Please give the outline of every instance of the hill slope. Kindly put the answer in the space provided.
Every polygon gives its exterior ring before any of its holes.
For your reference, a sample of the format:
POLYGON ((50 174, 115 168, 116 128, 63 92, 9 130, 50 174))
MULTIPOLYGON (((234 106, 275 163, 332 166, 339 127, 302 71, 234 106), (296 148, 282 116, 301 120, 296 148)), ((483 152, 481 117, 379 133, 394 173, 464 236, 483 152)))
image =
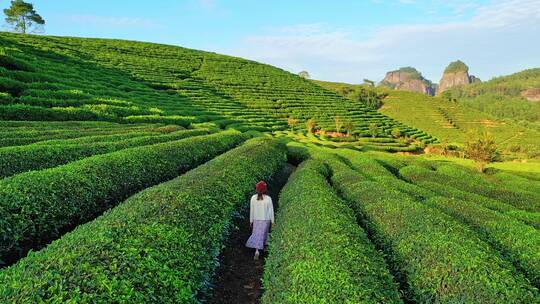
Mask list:
POLYGON ((523 125, 540 130, 540 91, 540 68, 536 68, 522 71, 508 76, 498 77, 486 82, 473 84, 466 86, 458 86, 447 91, 445 97, 452 99, 456 99, 464 104, 495 116, 501 118, 519 122, 523 125))
POLYGON ((335 116, 353 123, 357 134, 367 136, 369 124, 376 123, 382 131, 381 137, 397 126, 407 133, 415 134, 419 131, 407 127, 375 111, 360 107, 332 91, 327 90, 297 76, 274 67, 238 58, 172 46, 128 41, 20 35, 1 33, 0 38, 1 51, 0 86, 0 119, 15 120, 102 120, 120 122, 151 122, 180 124, 185 126, 202 123, 206 126, 228 127, 266 131, 286 129, 288 116, 297 119, 302 126, 307 119, 315 118, 320 129, 333 130, 335 116))
MULTIPOLYGON (((439 97, 432 97, 417 93, 393 90, 387 90, 380 88, 373 88, 361 85, 355 85, 317 81, 319 85, 339 92, 344 87, 362 87, 366 89, 371 89, 386 93, 387 97, 383 101, 383 105, 379 111, 384 114, 416 128, 423 130, 435 136, 441 140, 461 144, 480 132, 486 131, 491 134, 502 147, 536 147, 540 141, 540 132, 500 120, 490 115, 458 103, 449 101, 439 97)), ((469 85, 472 87, 477 85, 469 85)))

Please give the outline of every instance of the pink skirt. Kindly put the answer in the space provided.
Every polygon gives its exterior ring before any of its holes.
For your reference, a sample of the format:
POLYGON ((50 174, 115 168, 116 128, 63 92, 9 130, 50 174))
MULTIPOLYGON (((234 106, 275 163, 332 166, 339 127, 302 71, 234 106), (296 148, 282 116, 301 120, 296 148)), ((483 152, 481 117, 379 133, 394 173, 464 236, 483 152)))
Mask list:
POLYGON ((246 243, 246 247, 262 250, 267 243, 268 235, 269 230, 271 222, 270 220, 254 220, 252 233, 246 243))

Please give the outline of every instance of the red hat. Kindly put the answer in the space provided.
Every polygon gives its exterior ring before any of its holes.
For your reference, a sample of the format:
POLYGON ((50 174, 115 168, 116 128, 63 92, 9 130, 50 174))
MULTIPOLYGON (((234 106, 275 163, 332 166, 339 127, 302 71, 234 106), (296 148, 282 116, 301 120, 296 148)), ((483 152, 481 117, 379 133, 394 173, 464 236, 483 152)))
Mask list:
POLYGON ((267 188, 267 184, 263 181, 261 181, 256 184, 256 192, 258 193, 262 193, 266 192, 267 188))

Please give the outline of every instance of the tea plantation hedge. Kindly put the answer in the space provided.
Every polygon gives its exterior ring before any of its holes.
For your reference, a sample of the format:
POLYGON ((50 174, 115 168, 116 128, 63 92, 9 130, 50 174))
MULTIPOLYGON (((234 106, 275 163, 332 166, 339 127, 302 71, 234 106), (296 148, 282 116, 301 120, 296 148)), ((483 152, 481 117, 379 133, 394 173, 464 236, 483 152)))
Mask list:
POLYGON ((426 181, 418 181, 416 184, 420 186, 424 189, 428 189, 434 192, 439 196, 448 197, 466 201, 499 212, 537 228, 540 228, 540 212, 531 212, 523 210, 506 203, 474 193, 469 192, 455 188, 449 185, 445 185, 434 182, 426 181))
POLYGON ((11 262, 24 255, 29 249, 36 248, 56 238, 68 229, 92 219, 99 214, 134 193, 148 187, 170 179, 230 149, 244 140, 245 136, 237 132, 225 132, 216 134, 191 138, 148 146, 139 147, 91 157, 55 168, 23 173, 0 181, 0 257, 0 261, 11 262))
POLYGON ((509 190, 499 186, 490 183, 470 170, 465 170, 454 165, 444 165, 440 166, 435 170, 431 170, 413 165, 402 167, 399 171, 400 175, 409 181, 415 183, 427 181, 439 183, 443 185, 448 185, 463 190, 492 198, 514 206, 523 210, 535 212, 540 212, 540 194, 532 193, 527 191, 515 190, 509 190))
POLYGON ((135 136, 142 136, 163 133, 157 125, 149 125, 143 126, 137 125, 121 127, 101 127, 79 128, 81 129, 65 127, 61 125, 47 126, 45 122, 40 125, 16 128, 8 127, 2 127, 3 131, 0 131, 0 147, 24 145, 40 142, 65 139, 63 140, 88 137, 91 143, 95 140, 103 141, 101 137, 109 141, 108 135, 112 138, 120 136, 130 137, 135 136))
POLYGON ((326 180, 330 173, 324 163, 314 160, 308 160, 292 175, 280 195, 280 208, 277 214, 278 220, 273 230, 269 244, 269 256, 266 261, 263 281, 264 291, 262 303, 402 303, 397 286, 389 272, 381 255, 373 246, 362 229, 357 224, 353 212, 336 194, 326 180))
MULTIPOLYGON (((266 132, 286 130, 289 116, 299 121, 295 128, 305 130, 304 123, 310 119, 316 119, 317 129, 344 131, 342 127, 336 127, 335 118, 352 123, 354 135, 370 137, 369 124, 377 125, 376 137, 389 138, 392 129, 398 128, 402 133, 425 143, 437 140, 422 131, 416 130, 366 107, 361 103, 356 103, 299 76, 271 66, 244 59, 173 46, 131 41, 66 37, 50 37, 0 33, 0 46, 6 49, 4 62, 0 62, 0 91, 5 92, 0 97, 0 119, 23 120, 95 120, 127 123, 142 122, 171 123, 186 126, 195 123, 206 122, 243 131, 253 129, 266 132)), ((417 148, 392 146, 388 150, 403 151, 417 148)), ((371 149, 383 149, 377 145, 371 149)))
POLYGON ((198 297, 207 287, 225 238, 230 228, 233 215, 240 205, 245 204, 254 184, 261 179, 267 179, 283 165, 286 159, 284 145, 270 139, 255 139, 210 161, 178 178, 138 193, 92 222, 80 226, 39 252, 34 252, 13 266, 0 271, 0 303, 36 303, 40 302, 61 303, 198 303, 198 297))
POLYGON ((427 204, 450 215, 471 226, 487 241, 502 252, 505 257, 506 257, 518 267, 536 287, 540 287, 540 243, 540 235, 536 229, 509 217, 499 213, 480 206, 463 201, 444 197, 434 197, 426 201, 427 204))
POLYGON ((335 161, 330 162, 333 173, 332 184, 347 200, 363 221, 374 242, 387 254, 393 271, 405 287, 406 299, 422 303, 534 303, 540 300, 539 292, 511 264, 505 260, 486 243, 479 239, 475 233, 441 212, 414 200, 404 193, 367 179, 344 164, 335 161))
POLYGON ((153 136, 144 136, 113 142, 104 142, 80 144, 29 145, 0 148, 0 178, 27 171, 49 168, 64 164, 93 155, 109 153, 127 148, 153 144, 181 139, 193 136, 208 134, 208 130, 187 130, 175 132, 167 135, 153 136))

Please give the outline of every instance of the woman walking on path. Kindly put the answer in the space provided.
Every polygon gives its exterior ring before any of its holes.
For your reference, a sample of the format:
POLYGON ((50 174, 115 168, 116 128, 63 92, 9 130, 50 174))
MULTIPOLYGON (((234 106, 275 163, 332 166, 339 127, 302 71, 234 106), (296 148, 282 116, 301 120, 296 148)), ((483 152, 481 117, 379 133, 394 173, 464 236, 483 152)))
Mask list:
POLYGON ((263 181, 256 184, 256 194, 251 197, 250 204, 250 223, 252 226, 252 233, 247 242, 246 243, 246 247, 252 248, 256 249, 254 257, 256 261, 259 257, 259 250, 263 250, 267 242, 268 234, 270 227, 274 222, 274 212, 272 198, 266 194, 267 190, 267 184, 263 181))

